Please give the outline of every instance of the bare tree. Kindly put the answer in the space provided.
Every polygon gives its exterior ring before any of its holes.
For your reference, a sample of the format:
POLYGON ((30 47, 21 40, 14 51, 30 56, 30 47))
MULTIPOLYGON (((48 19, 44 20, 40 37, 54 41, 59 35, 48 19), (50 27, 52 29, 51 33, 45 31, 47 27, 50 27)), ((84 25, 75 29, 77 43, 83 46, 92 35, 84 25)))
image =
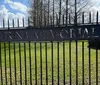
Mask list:
POLYGON ((38 26, 38 27, 42 25, 45 24, 44 22, 46 22, 47 21, 46 18, 47 18, 47 14, 48 14, 48 2, 49 2, 49 0, 31 0, 31 3, 30 4, 31 4, 31 7, 29 11, 31 17, 31 21, 33 23, 34 26, 38 26), (45 20, 46 20, 46 21, 45 20))
POLYGON ((58 24, 62 24, 62 17, 63 15, 65 20, 65 24, 68 24, 68 20, 69 16, 68 16, 70 13, 70 18, 74 24, 76 19, 77 21, 75 22, 80 22, 81 19, 80 19, 83 12, 86 12, 92 5, 90 2, 90 0, 32 0, 31 3, 31 8, 30 13, 32 21, 34 24, 32 24, 36 26, 47 25, 51 25, 52 23, 55 24, 57 20, 58 22, 58 24), (78 17, 77 18, 77 19, 74 18, 78 17))
MULTIPOLYGON (((91 2, 91 0, 68 0, 68 14, 70 14, 71 18, 71 19, 74 23, 76 19, 75 19, 77 16, 77 23, 79 23, 81 19, 79 18, 82 18, 82 13, 85 12, 89 11, 89 10, 93 5, 91 2)), ((63 5, 64 12, 66 9, 64 6, 65 5, 63 5)), ((63 0, 63 3, 66 3, 66 0, 63 0)), ((65 11, 64 13, 66 13, 65 11)))

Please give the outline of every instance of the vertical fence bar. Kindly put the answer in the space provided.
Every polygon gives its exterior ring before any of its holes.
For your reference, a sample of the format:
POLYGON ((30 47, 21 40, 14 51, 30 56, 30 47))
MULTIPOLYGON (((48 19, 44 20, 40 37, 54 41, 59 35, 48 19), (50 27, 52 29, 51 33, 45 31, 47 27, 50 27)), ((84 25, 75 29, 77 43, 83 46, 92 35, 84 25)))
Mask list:
POLYGON ((89 85, 91 85, 91 51, 89 46, 89 85))
POLYGON ((78 85, 78 41, 76 39, 76 85, 78 85))
POLYGON ((29 59, 30 71, 30 85, 32 85, 32 70, 31 61, 32 63, 31 58, 31 44, 29 40, 28 44, 29 42, 29 59))
MULTIPOLYGON (((12 19, 12 24, 14 29, 14 19, 12 19)), ((14 34, 14 39, 15 37, 15 32, 14 34)))
POLYGON ((64 78, 63 83, 65 85, 66 84, 65 81, 66 83, 65 75, 66 77, 65 72, 65 42, 63 42, 63 80, 64 78))
POLYGON ((11 64, 11 53, 10 49, 11 51, 10 45, 10 41, 9 43, 9 61, 10 73, 10 85, 12 85, 12 75, 11 64))
POLYGON ((15 45, 15 43, 13 44, 14 48, 14 70, 15 74, 14 72, 15 78, 15 85, 17 85, 17 81, 16 70, 17 70, 16 67, 16 53, 15 48, 16 50, 15 45))
POLYGON ((77 0, 75 0, 75 14, 74 21, 74 25, 77 25, 77 0))
POLYGON ((84 85, 84 42, 82 42, 82 85, 84 85))
POLYGON ((71 17, 69 13, 69 26, 71 23, 71 17))
POLYGON ((45 42, 45 54, 46 58, 45 56, 46 62, 46 85, 48 85, 48 63, 47 50, 47 42, 45 42))
POLYGON ((97 26, 98 25, 98 21, 99 15, 97 10, 96 21, 97 26))
POLYGON ((89 24, 91 24, 91 12, 89 12, 89 24))
POLYGON ((20 68, 20 85, 22 85, 22 66, 21 59, 22 61, 21 54, 21 44, 19 42, 19 56, 20 68))
POLYGON ((5 20, 3 18, 3 28, 5 28, 5 20))
POLYGON ((27 67, 26 64, 27 66, 26 59, 26 43, 24 41, 24 57, 25 69, 25 85, 27 85, 27 67))
POLYGON ((98 85, 98 49, 96 49, 96 85, 98 85))
POLYGON ((28 26, 30 26, 30 18, 28 16, 28 26))
POLYGON ((19 19, 17 19, 17 24, 19 28, 19 19))
POLYGON ((54 50, 52 49, 54 48, 53 45, 54 47, 53 42, 51 42, 51 48, 52 52, 51 50, 52 61, 51 59, 52 63, 52 85, 54 85, 54 67, 53 69, 54 65, 53 67, 54 63, 54 57, 53 59, 54 55, 53 57, 54 50))
POLYGON ((54 46, 52 41, 51 46, 51 50, 52 48, 51 54, 52 58, 51 62, 52 60, 52 85, 54 85, 54 73, 53 70, 54 72, 53 66, 54 68, 53 64, 54 66, 54 60, 53 56, 54 58, 53 53, 54 53, 53 50, 54 47, 52 46, 54 46))
POLYGON ((70 73, 69 82, 70 80, 70 85, 72 85, 72 71, 71 67, 72 69, 71 60, 71 41, 69 41, 69 66, 70 70, 69 68, 70 72, 69 75, 70 73))
POLYGON ((55 5, 55 1, 53 0, 53 25, 54 27, 55 16, 54 11, 55 13, 55 7, 54 9, 55 5))
MULTIPOLYGON (((45 12, 46 14, 45 10, 46 10, 44 5, 44 26, 46 26, 46 15, 45 12)), ((44 0, 44 4, 45 4, 45 0, 44 0)))
POLYGON ((59 42, 57 42, 57 61, 58 67, 57 65, 58 69, 57 67, 58 71, 58 85, 59 85, 59 79, 60 81, 59 72, 59 42))
POLYGON ((51 21, 53 21, 52 16, 50 16, 50 20, 51 24, 50 23, 51 27, 53 26, 53 22, 51 21))
POLYGON ((66 27, 68 23, 68 0, 66 0, 66 27))
POLYGON ((6 64, 7 66, 6 59, 6 43, 4 43, 4 52, 5 64, 5 75, 6 85, 7 85, 7 68, 6 64))
POLYGON ((82 12, 82 24, 84 24, 84 12, 82 12))
MULTIPOLYGON (((42 11, 40 11, 39 22, 39 26, 42 27, 42 11)), ((42 0, 41 0, 41 4, 42 3, 42 0)), ((41 10, 43 9, 41 8, 40 8, 41 10)), ((41 6, 42 6, 43 5, 41 5, 41 6)))
POLYGON ((58 15, 56 13, 56 26, 60 25, 59 24, 58 15))
POLYGON ((1 53, 2 53, 1 49, 2 51, 1 46, 2 46, 0 42, 0 64, 1 74, 0 72, 1 76, 1 85, 3 85, 3 79, 2 68, 2 56, 1 53))
POLYGON ((34 23, 33 22, 35 28, 36 26, 36 10, 35 12, 36 7, 35 2, 36 4, 36 0, 34 0, 34 4, 33 9, 34 7, 33 15, 34 13, 33 17, 33 21, 34 23))
POLYGON ((63 20, 62 21, 64 26, 65 19, 63 18, 65 18, 64 13, 62 17, 63 20))
MULTIPOLYGON (((82 85, 84 85, 84 42, 82 42, 82 85)), ((82 24, 84 24, 84 12, 82 12, 82 24)))
POLYGON ((37 60, 36 47, 36 43, 35 41, 34 45, 35 57, 35 85, 37 85, 37 60))
POLYGON ((23 17, 22 21, 23 23, 23 28, 25 26, 24 21, 25 21, 23 17))
POLYGON ((46 20, 46 16, 44 12, 44 27, 45 27, 47 23, 46 22, 47 18, 46 20))
MULTIPOLYGON (((96 85, 98 85, 98 49, 96 49, 96 85)), ((98 15, 99 15, 97 10, 96 22, 97 26, 98 24, 98 17, 99 19, 98 15)))
POLYGON ((50 6, 50 0, 48 0, 48 27, 49 25, 49 18, 50 6))
POLYGON ((39 27, 40 25, 39 21, 40 23, 40 18, 39 11, 40 13, 40 8, 39 4, 40 4, 38 1, 34 0, 35 4, 34 2, 35 9, 34 13, 35 11, 35 18, 34 16, 36 23, 36 27, 39 27))
POLYGON ((42 43, 40 41, 40 73, 41 85, 42 85, 42 43))
POLYGON ((61 22, 61 12, 62 0, 60 0, 59 5, 59 26, 61 22))
POLYGON ((14 19, 12 19, 12 24, 14 29, 14 19))
POLYGON ((41 18, 40 22, 41 20, 41 25, 39 26, 43 26, 43 10, 42 12, 43 8, 42 9, 43 5, 43 0, 41 0, 41 18))
POLYGON ((10 28, 9 23, 9 18, 8 21, 8 30, 10 29, 9 26, 10 28))

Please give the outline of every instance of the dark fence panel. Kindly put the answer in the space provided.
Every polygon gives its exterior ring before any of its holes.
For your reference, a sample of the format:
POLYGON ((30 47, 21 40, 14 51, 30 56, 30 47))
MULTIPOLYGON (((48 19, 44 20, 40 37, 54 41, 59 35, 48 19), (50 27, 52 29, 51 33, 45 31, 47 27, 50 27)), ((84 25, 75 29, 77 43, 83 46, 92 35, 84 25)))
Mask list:
POLYGON ((100 74, 99 70, 99 62, 100 60, 98 56, 99 56, 99 50, 97 49, 91 49, 86 46, 88 45, 87 41, 65 41, 63 42, 43 42, 39 43, 35 42, 28 42, 14 43, 12 42, 0 43, 0 66, 1 64, 0 71, 0 85, 38 85, 42 84, 47 85, 51 84, 54 85, 66 85, 64 84, 72 85, 76 84, 77 85, 96 85, 94 84, 98 85, 100 84, 99 79, 100 74))
POLYGON ((0 85, 52 85, 100 85, 100 59, 99 57, 100 53, 99 49, 90 49, 92 48, 86 46, 88 46, 88 40, 95 39, 97 40, 98 44, 96 43, 97 48, 99 44, 100 40, 100 30, 99 13, 97 12, 95 17, 90 11, 89 13, 84 13, 83 10, 79 13, 76 5, 75 4, 75 9, 73 13, 70 13, 69 8, 69 2, 70 1, 66 0, 65 5, 65 7, 62 6, 62 0, 58 0, 60 1, 58 3, 53 0, 38 0, 40 1, 39 5, 41 6, 36 6, 36 4, 34 1, 34 6, 35 10, 32 17, 24 18, 13 20, 15 19, 7 19, 9 20, 2 19, 1 23, 0 24, 0 85), (92 20, 92 16, 96 18, 94 19, 96 20, 92 20), (80 41, 80 40, 84 40, 85 41, 80 41), (57 7, 54 6, 56 5, 57 7))
MULTIPOLYGON (((98 11, 96 16, 96 22, 92 23, 92 21, 91 21, 91 13, 89 13, 89 23, 85 23, 85 20, 84 13, 82 13, 82 23, 73 24, 73 21, 70 19, 71 18, 71 15, 70 14, 68 15, 66 14, 66 15, 56 15, 55 17, 54 16, 50 16, 48 11, 48 13, 49 16, 47 16, 48 18, 46 18, 44 19, 45 22, 45 26, 42 23, 41 26, 39 25, 39 27, 38 26, 36 28, 35 23, 34 26, 30 26, 30 19, 28 18, 28 23, 27 27, 24 26, 26 25, 24 18, 22 19, 22 27, 20 27, 20 20, 19 19, 17 19, 17 27, 15 27, 15 21, 13 20, 12 28, 8 18, 8 27, 5 26, 5 22, 3 18, 3 29, 0 29, 0 85, 50 85, 51 83, 52 85, 65 85, 68 84, 68 85, 73 85, 76 84, 76 85, 99 85, 100 83, 99 81, 100 81, 99 75, 100 76, 99 61, 100 61, 100 59, 99 59, 99 49, 92 49, 88 46, 88 40, 95 39, 98 40, 98 45, 99 45, 100 31, 99 29, 100 25, 98 21, 98 11), (67 15, 68 17, 65 17, 67 15), (49 20, 48 18, 50 18, 49 20), (47 20, 49 21, 47 22, 47 20), (66 21, 68 21, 67 23, 66 21), (61 24, 61 22, 63 23, 61 24), (83 40, 82 42, 81 40, 83 40)), ((96 42, 96 46, 98 47, 96 42)), ((62 13, 60 12, 59 14, 62 13)), ((61 6, 61 3, 60 3, 61 6)), ((49 6, 48 9, 49 9, 49 6)), ((54 13, 53 14, 54 15, 54 13)), ((41 20, 40 21, 41 22, 41 20)))

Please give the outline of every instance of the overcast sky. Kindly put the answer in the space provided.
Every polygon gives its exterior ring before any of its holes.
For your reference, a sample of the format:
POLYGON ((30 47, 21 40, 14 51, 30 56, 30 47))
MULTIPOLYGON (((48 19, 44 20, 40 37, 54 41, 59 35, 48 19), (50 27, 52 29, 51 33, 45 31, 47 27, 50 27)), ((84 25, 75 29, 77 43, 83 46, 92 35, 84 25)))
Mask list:
MULTIPOLYGON (((28 17, 28 13, 27 12, 29 8, 28 4, 29 6, 29 4, 28 0, 0 0, 0 28, 2 25, 2 20, 4 17, 6 26, 7 24, 7 19, 9 18, 11 22, 13 20, 11 19, 15 19, 19 18, 20 20, 21 21, 22 19, 24 17, 28 17)), ((22 23, 22 22, 19 22, 21 23, 22 23)))
MULTIPOLYGON (((20 17, 18 18, 23 17, 27 16, 27 11, 29 8, 28 4, 29 4, 28 0, 0 0, 0 18, 13 18, 20 17)), ((91 1, 94 5, 92 8, 93 11, 98 11, 96 10, 100 11, 100 0, 91 0, 91 1)))
POLYGON ((20 17, 18 18, 23 17, 27 16, 28 4, 28 0, 0 0, 0 18, 13 18, 20 17))
MULTIPOLYGON (((0 0, 0 21, 1 23, 3 18, 8 19, 9 18, 10 19, 15 18, 13 19, 17 18, 21 19, 21 18, 29 16, 28 15, 28 13, 27 12, 29 8, 29 2, 28 1, 30 0, 0 0)), ((94 6, 91 8, 89 9, 92 11, 96 12, 98 10, 100 13, 100 0, 90 0, 92 4, 93 2, 94 6)))

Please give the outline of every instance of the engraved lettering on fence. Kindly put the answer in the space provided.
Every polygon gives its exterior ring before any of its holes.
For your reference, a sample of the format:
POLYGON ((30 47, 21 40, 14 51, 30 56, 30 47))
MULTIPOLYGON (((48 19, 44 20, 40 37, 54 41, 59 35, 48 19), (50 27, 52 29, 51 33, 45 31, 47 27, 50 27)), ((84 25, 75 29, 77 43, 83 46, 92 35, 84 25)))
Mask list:
POLYGON ((39 39, 38 35, 34 29, 34 31, 35 35, 37 39, 39 39))
POLYGON ((63 29, 62 31, 61 29, 60 36, 62 38, 68 37, 68 33, 69 34, 67 30, 66 29, 63 29), (67 34, 65 37, 64 34, 67 34))
POLYGON ((17 31, 16 33, 21 40, 22 38, 22 37, 17 31))
POLYGON ((28 34, 29 33, 25 32, 26 39, 28 39, 28 34))
POLYGON ((52 36, 53 39, 54 37, 54 35, 52 30, 50 30, 50 32, 52 36))
POLYGON ((86 37, 84 36, 90 37, 88 36, 89 32, 87 28, 85 28, 85 30, 83 32, 83 36, 81 37, 86 37))
POLYGON ((12 39, 12 38, 11 34, 13 33, 9 32, 7 33, 10 39, 12 39))
POLYGON ((79 35, 83 34, 82 33, 82 29, 80 27, 78 30, 79 35))
POLYGON ((73 29, 70 29, 70 38, 76 37, 75 33, 75 29, 71 28, 73 29))
POLYGON ((99 27, 93 26, 94 27, 90 26, 85 26, 87 27, 83 26, 78 26, 74 28, 74 26, 70 27, 59 28, 59 26, 57 30, 57 28, 51 29, 52 28, 48 29, 50 28, 46 29, 38 29, 40 28, 34 29, 27 29, 29 30, 25 29, 19 29, 21 30, 17 29, 3 30, 0 31, 0 41, 25 41, 29 40, 36 41, 49 41, 53 40, 51 41, 65 40, 70 39, 75 40, 75 38, 80 39, 85 39, 93 37, 99 37, 100 35, 99 31, 99 27))

